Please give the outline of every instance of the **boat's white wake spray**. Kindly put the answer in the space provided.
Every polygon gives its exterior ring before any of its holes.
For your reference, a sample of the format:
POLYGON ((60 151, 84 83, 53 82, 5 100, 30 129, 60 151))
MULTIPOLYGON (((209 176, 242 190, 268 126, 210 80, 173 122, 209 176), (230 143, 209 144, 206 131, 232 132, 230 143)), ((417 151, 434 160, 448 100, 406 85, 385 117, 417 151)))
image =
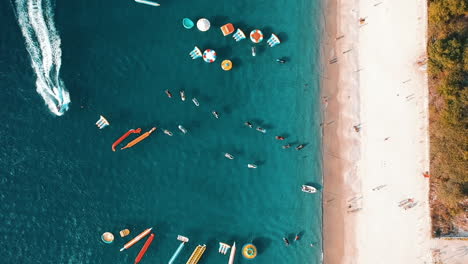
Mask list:
POLYGON ((61 64, 61 57, 60 38, 56 30, 53 19, 54 14, 50 0, 15 0, 15 5, 18 22, 25 39, 27 50, 31 58, 31 65, 37 77, 36 84, 36 90, 43 98, 46 104, 52 113, 59 116, 63 115, 69 106, 70 100, 69 94, 66 90, 64 84, 59 75, 61 64))

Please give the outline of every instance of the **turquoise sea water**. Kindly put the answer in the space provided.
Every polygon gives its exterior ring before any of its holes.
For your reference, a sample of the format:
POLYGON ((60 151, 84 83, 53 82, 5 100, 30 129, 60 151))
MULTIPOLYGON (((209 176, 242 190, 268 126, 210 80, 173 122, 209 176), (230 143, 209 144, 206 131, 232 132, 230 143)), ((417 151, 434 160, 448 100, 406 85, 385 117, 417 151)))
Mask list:
POLYGON ((218 254, 218 242, 237 243, 239 252, 242 244, 252 242, 259 248, 259 257, 247 262, 238 252, 236 263, 319 263, 321 258, 321 194, 309 195, 299 191, 305 182, 321 186, 321 173, 318 57, 321 9, 319 0, 231 1, 196 1, 162 0, 159 8, 137 4, 130 0, 100 1, 56 1, 54 22, 61 39, 62 61, 60 76, 70 94, 70 108, 61 118, 51 114, 36 90, 36 79, 20 28, 11 2, 1 0, 0 63, 1 111, 0 134, 0 234, 2 263, 132 263, 143 242, 122 253, 118 250, 128 239, 119 238, 118 230, 130 228, 132 237, 148 227, 154 227, 156 237, 142 263, 166 263, 179 244, 176 238, 179 233, 191 239, 176 262, 184 264, 197 244, 207 244, 207 250, 200 263, 227 263, 228 256, 218 254), (247 33, 258 27, 265 33, 265 41, 257 45, 257 57, 251 57, 250 49, 253 44, 247 39, 237 43, 230 36, 224 37, 218 28, 229 21, 247 33), (144 132, 157 125, 158 131, 130 150, 111 152, 111 144, 129 129, 141 127, 144 132), (202 49, 215 49, 219 59, 211 65, 187 56, 196 44, 202 49), (184 29, 181 22, 185 16, 195 20, 206 16, 213 26, 208 32, 184 29), (271 33, 276 33, 284 42, 270 49, 265 42, 271 33), (117 237, 112 245, 102 243, 99 236, 108 230, 117 237), (102 113, 112 125, 99 131, 94 124, 102 113), (266 135, 242 125, 247 119, 266 128, 266 135), (225 72, 220 69, 220 61, 227 58, 234 62, 233 71, 225 72), (280 148, 285 143, 307 143, 302 151, 280 148), (177 94, 180 89, 186 90, 187 101, 182 102, 177 94), (288 57, 288 63, 281 65, 274 62, 277 57, 288 57), (184 136, 176 129, 180 123, 190 131, 184 136), (173 138, 163 135, 161 127, 175 132, 173 138), (286 248, 281 238, 287 234, 292 244, 286 248), (301 241, 293 242, 294 233, 302 232, 301 241), (287 135, 285 142, 274 140, 275 135, 287 135), (223 152, 234 154, 235 160, 224 159, 223 152), (247 163, 255 163, 260 166, 255 170, 247 169, 247 163), (189 100, 196 96, 201 103, 198 108, 189 100), (164 93, 165 88, 171 90, 174 96, 171 100, 164 93), (220 112, 220 120, 211 115, 212 109, 220 112), (308 245, 317 242, 315 249, 308 245))

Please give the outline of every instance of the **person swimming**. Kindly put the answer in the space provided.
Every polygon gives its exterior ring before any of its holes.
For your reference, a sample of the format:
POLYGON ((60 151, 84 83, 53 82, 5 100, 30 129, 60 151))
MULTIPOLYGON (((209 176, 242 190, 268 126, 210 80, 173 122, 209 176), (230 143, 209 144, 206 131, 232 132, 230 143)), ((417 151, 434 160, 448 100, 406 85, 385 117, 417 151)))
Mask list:
POLYGON ((302 144, 299 145, 296 147, 296 150, 300 150, 304 148, 306 146, 302 144))
POLYGON ((172 98, 172 94, 169 90, 165 90, 166 95, 170 98, 172 98))
POLYGON ((184 101, 186 100, 185 94, 184 90, 181 90, 180 93, 181 100, 184 101))
POLYGON ((262 133, 266 133, 266 129, 265 129, 261 127, 257 127, 256 130, 262 133))
POLYGON ((278 140, 283 140, 286 138, 282 136, 276 136, 275 138, 278 140))
POLYGON ((284 145, 282 147, 283 149, 287 149, 291 147, 291 145, 289 144, 284 145))
POLYGON ((214 117, 218 119, 219 117, 219 116, 218 112, 214 111, 212 111, 212 113, 214 116, 214 117))
POLYGON ((243 123, 250 128, 253 128, 253 124, 251 122, 247 121, 248 122, 243 123))
POLYGON ((283 237, 283 240, 286 246, 290 246, 288 245, 290 244, 288 239, 285 237, 283 237))
POLYGON ((166 129, 163 130, 163 131, 166 135, 171 136, 173 136, 173 133, 170 131, 166 129))
POLYGON ((233 160, 234 158, 234 156, 228 153, 224 153, 226 154, 224 156, 229 159, 233 160))
POLYGON ((281 64, 287 63, 286 62, 286 60, 284 59, 279 58, 275 60, 277 61, 277 62, 281 64))

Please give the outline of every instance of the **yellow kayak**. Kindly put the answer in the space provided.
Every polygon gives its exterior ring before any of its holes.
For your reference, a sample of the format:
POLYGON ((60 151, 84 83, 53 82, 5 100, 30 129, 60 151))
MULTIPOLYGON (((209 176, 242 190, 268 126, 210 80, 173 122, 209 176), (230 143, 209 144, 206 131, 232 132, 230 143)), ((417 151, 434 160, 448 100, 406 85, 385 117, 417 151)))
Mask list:
POLYGON ((157 129, 156 127, 153 127, 150 131, 146 132, 132 141, 128 143, 125 147, 121 148, 122 150, 128 148, 132 147, 149 136, 149 135, 157 129))

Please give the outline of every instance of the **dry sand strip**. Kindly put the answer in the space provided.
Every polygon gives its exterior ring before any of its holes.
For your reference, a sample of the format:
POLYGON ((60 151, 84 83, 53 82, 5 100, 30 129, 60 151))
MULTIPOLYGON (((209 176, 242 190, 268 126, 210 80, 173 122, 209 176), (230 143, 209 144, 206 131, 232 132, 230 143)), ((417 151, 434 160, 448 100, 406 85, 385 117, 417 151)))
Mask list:
POLYGON ((428 180, 421 175, 429 168, 428 150, 428 100, 427 77, 424 63, 426 56, 427 0, 329 0, 325 2, 327 17, 324 45, 328 48, 324 55, 326 65, 323 94, 323 123, 324 181, 324 262, 328 264, 343 263, 347 264, 404 263, 432 263, 429 208, 428 203, 428 180))

